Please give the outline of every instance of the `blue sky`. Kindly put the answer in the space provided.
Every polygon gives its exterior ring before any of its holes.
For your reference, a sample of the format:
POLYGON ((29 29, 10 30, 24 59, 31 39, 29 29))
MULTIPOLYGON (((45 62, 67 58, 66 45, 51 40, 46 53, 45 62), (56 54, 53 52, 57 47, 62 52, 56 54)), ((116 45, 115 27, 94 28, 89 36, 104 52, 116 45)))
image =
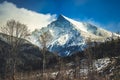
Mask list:
MULTIPOLYGON (((14 4, 19 8, 23 8, 34 11, 38 13, 48 14, 46 13, 54 14, 58 14, 56 15, 62 14, 70 18, 77 19, 75 20, 87 21, 87 20, 100 25, 105 28, 111 31, 117 32, 115 31, 120 31, 120 0, 6 0, 6 1, 10 2, 14 4)), ((5 0, 0 0, 0 3, 4 2, 5 0)))

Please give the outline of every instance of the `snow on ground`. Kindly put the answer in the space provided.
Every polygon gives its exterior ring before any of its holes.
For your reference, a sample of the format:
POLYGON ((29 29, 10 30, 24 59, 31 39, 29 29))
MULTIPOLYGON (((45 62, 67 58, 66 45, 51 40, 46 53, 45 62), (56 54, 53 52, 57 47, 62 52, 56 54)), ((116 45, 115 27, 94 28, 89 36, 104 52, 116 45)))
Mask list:
POLYGON ((54 32, 51 28, 50 31, 50 32, 52 36, 54 36, 54 32))
POLYGON ((107 66, 110 62, 110 58, 103 58, 101 59, 95 60, 94 64, 98 71, 99 71, 104 68, 107 67, 107 66))
POLYGON ((66 34, 62 36, 58 39, 58 41, 60 45, 64 45, 67 41, 69 37, 68 34, 66 34))
MULTIPOLYGON (((98 59, 94 61, 93 60, 93 65, 95 69, 93 70, 102 71, 103 68, 107 67, 110 62, 111 62, 110 59, 111 58, 101 58, 103 59, 98 59)), ((86 63, 85 62, 86 59, 84 59, 82 60, 83 64, 81 64, 82 66, 80 68, 79 73, 82 75, 80 76, 84 75, 83 76, 87 75, 89 70, 87 69, 89 69, 86 63)), ((61 70, 60 73, 65 73, 62 75, 70 75, 72 77, 75 72, 75 69, 69 69, 67 70, 61 70)), ((60 72, 57 71, 52 73, 51 72, 51 77, 55 78, 58 74, 60 72)), ((71 65, 75 65, 75 63, 71 63, 73 62, 67 64, 70 66, 71 65)))

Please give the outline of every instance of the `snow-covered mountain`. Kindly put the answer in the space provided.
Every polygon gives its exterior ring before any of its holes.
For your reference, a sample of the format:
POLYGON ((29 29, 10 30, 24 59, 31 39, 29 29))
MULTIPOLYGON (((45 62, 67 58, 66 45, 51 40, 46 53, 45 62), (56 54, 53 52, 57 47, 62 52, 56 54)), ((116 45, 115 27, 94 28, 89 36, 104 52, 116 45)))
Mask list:
POLYGON ((35 44, 41 47, 40 42, 39 44, 39 39, 40 35, 44 32, 47 32, 52 38, 52 40, 47 44, 48 50, 52 52, 57 53, 62 56, 65 56, 73 54, 75 52, 76 52, 80 51, 84 49, 86 45, 86 43, 88 40, 92 41, 103 42, 106 38, 110 38, 112 36, 116 36, 114 37, 118 36, 117 34, 113 33, 98 27, 89 23, 83 22, 79 22, 72 19, 66 17, 62 15, 59 15, 59 16, 56 21, 54 21, 48 25, 48 26, 41 29, 42 30, 37 30, 33 31, 32 35, 31 36, 31 41, 35 44))

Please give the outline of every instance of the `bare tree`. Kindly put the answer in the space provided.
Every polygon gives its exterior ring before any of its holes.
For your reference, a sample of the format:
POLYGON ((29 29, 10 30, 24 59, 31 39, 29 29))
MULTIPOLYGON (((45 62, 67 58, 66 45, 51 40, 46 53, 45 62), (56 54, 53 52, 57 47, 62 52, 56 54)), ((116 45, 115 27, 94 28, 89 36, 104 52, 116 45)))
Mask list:
POLYGON ((46 63, 46 57, 47 45, 52 41, 53 37, 50 33, 49 29, 46 33, 46 31, 44 32, 45 31, 41 29, 41 33, 39 37, 39 41, 41 45, 43 57, 43 75, 45 73, 46 63))
POLYGON ((5 34, 7 36, 4 36, 6 40, 7 43, 8 41, 8 43, 11 47, 8 55, 9 57, 8 61, 7 61, 11 69, 10 71, 12 75, 10 76, 12 80, 17 80, 15 79, 16 67, 16 61, 17 59, 16 58, 18 51, 19 48, 18 47, 25 42, 24 41, 23 39, 27 37, 29 35, 29 31, 26 25, 20 23, 20 22, 14 20, 10 20, 8 21, 7 21, 6 25, 2 27, 1 27, 0 31, 1 29, 1 33, 5 34))
POLYGON ((86 41, 88 47, 87 48, 85 51, 85 53, 87 60, 88 73, 87 74, 87 80, 100 80, 96 78, 100 78, 97 71, 94 63, 95 57, 94 53, 95 55, 95 50, 94 52, 96 45, 97 47, 97 43, 96 42, 92 42, 90 38, 86 41))

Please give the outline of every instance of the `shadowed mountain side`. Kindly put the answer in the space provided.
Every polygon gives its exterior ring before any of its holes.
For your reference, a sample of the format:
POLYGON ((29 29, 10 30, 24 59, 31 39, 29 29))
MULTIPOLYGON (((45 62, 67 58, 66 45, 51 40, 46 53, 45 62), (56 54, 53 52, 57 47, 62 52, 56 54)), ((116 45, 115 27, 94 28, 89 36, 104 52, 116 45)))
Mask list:
MULTIPOLYGON (((16 54, 16 56, 14 56, 10 54, 11 46, 7 43, 0 37, 0 76, 4 76, 5 73, 9 73, 7 72, 5 72, 7 67, 9 67, 9 61, 13 58, 11 57, 15 57, 17 62, 16 65, 16 70, 19 72, 24 71, 22 72, 27 71, 36 70, 40 70, 42 69, 43 61, 43 54, 40 52, 42 52, 39 47, 36 46, 32 44, 24 39, 22 40, 26 43, 20 45, 17 50, 18 50, 16 54)), ((54 65, 56 62, 57 61, 54 54, 53 54, 48 51, 46 53, 46 58, 47 62, 45 63, 49 66, 45 66, 48 68, 54 66, 54 65)), ((1 34, 0 35, 4 36, 9 37, 9 36, 1 34)), ((5 37, 4 38, 5 40, 5 37)))

